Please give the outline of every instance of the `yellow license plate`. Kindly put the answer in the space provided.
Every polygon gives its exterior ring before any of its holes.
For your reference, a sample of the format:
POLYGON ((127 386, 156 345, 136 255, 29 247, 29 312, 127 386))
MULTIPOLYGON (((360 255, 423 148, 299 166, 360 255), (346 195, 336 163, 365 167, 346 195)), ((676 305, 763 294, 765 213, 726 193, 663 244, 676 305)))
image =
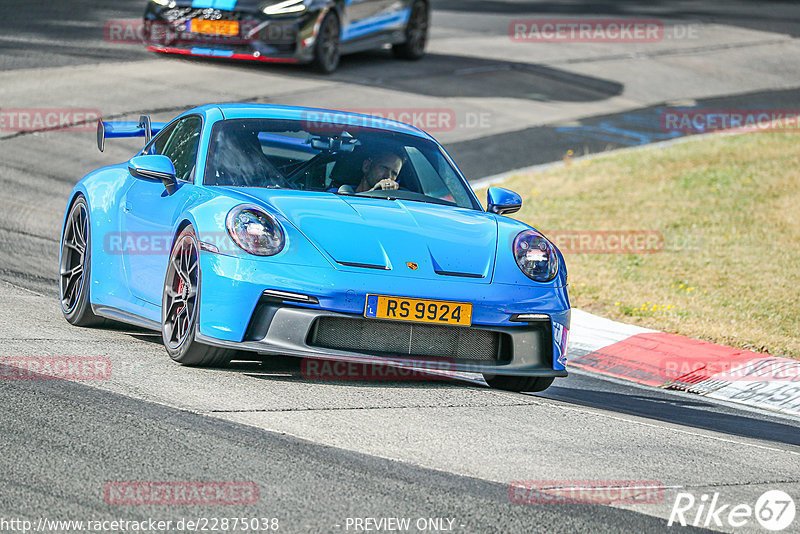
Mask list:
POLYGON ((365 317, 371 318, 455 325, 466 326, 471 326, 472 304, 468 303, 425 299, 419 299, 378 295, 367 295, 365 310, 365 317))
POLYGON ((193 33, 212 35, 235 36, 239 34, 239 21, 215 20, 211 20, 191 19, 190 31, 193 33))

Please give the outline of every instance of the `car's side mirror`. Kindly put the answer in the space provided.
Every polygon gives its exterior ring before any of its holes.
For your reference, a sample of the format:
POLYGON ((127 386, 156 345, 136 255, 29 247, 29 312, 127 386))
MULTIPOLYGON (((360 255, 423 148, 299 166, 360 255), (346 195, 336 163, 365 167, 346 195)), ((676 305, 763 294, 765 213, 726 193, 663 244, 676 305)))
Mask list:
POLYGON ((128 163, 128 168, 131 175, 138 178, 161 181, 170 195, 174 193, 177 187, 176 171, 172 162, 168 157, 161 155, 142 155, 133 157, 128 163))
POLYGON ((503 215, 510 214, 519 211, 522 205, 522 200, 519 194, 504 188, 496 187, 490 187, 487 192, 487 212, 503 215))

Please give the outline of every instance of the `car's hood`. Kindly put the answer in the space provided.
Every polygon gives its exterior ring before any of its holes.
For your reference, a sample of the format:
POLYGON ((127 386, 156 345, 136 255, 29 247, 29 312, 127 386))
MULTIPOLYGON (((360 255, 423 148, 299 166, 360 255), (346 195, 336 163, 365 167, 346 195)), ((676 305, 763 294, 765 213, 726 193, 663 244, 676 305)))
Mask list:
POLYGON ((480 211, 418 202, 299 192, 276 192, 272 190, 247 189, 247 193, 267 204, 284 216, 316 246, 330 257, 338 269, 369 268, 391 270, 404 276, 440 279, 447 277, 471 277, 478 281, 490 281, 493 270, 497 245, 497 224, 494 216, 480 211))

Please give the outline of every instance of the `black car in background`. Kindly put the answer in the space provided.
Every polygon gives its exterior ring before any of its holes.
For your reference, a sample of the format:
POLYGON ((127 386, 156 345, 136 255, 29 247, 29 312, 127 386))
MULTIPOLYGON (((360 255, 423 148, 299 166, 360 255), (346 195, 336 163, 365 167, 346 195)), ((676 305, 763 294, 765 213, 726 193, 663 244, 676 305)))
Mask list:
POLYGON ((319 72, 330 73, 337 68, 341 55, 390 45, 396 57, 414 60, 423 57, 428 35, 430 8, 428 0, 149 0, 144 17, 148 49, 156 52, 220 58, 242 59, 271 62, 312 64, 319 72))

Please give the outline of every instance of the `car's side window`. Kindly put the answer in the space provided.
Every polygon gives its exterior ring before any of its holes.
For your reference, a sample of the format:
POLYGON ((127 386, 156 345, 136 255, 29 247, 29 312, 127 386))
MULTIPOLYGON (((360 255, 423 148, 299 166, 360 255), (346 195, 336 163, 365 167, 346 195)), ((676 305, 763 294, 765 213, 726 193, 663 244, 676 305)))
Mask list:
POLYGON ((141 155, 163 155, 163 151, 166 144, 176 127, 177 123, 173 123, 160 132, 143 151, 141 155))
POLYGON ((173 132, 164 146, 161 153, 166 156, 169 157, 175 167, 177 179, 183 181, 190 181, 196 162, 202 124, 200 117, 194 116, 190 116, 180 121, 175 127, 173 132))

